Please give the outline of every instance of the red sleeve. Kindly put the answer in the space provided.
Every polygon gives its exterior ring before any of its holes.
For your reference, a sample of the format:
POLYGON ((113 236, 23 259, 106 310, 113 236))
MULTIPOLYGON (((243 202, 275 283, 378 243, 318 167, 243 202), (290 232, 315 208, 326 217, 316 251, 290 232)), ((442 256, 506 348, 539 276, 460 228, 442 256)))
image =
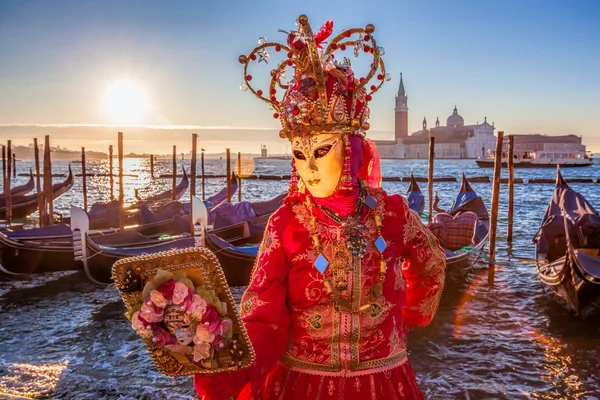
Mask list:
POLYGON ((432 320, 440 301, 445 279, 445 254, 438 241, 428 228, 423 225, 418 214, 409 209, 405 199, 402 203, 405 222, 403 226, 403 241, 406 251, 405 256, 406 258, 402 266, 402 270, 406 284, 406 303, 402 311, 404 323, 410 327, 417 327, 426 325, 432 320))
MULTIPOLYGON (((279 360, 282 356, 288 344, 288 330, 290 322, 289 312, 286 301, 287 297, 287 277, 289 268, 281 240, 285 224, 281 209, 269 219, 254 267, 250 284, 242 298, 241 305, 241 314, 256 355, 255 364, 247 369, 238 371, 228 380, 219 379, 219 385, 229 385, 234 386, 229 390, 224 391, 232 394, 237 394, 250 382, 254 383, 256 389, 260 388, 267 374, 279 360)), ((202 377, 196 374, 194 384, 199 395, 206 395, 215 382, 211 381, 211 377, 202 377)))

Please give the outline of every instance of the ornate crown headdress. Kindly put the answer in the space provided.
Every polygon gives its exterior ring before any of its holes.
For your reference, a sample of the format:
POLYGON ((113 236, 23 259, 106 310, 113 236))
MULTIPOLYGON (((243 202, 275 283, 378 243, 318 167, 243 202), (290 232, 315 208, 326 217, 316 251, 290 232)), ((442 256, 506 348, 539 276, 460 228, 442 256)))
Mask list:
POLYGON ((385 80, 390 80, 381 57, 384 53, 383 48, 378 47, 372 35, 375 29, 371 23, 364 28, 355 28, 343 31, 332 39, 324 50, 321 45, 332 34, 333 22, 329 20, 314 34, 305 15, 298 17, 298 31, 291 31, 287 37, 287 45, 267 41, 263 36, 259 40, 259 45, 248 55, 240 55, 239 60, 244 66, 244 81, 241 86, 241 90, 249 90, 260 99, 268 103, 275 112, 273 116, 280 119, 282 127, 280 134, 281 138, 325 133, 344 133, 364 136, 369 127, 369 112, 368 103, 385 80), (287 58, 272 70, 268 91, 256 90, 251 84, 252 76, 248 74, 248 66, 255 61, 268 63, 271 47, 277 52, 287 51, 287 58), (368 74, 357 80, 347 58, 340 62, 335 59, 334 53, 339 50, 343 51, 353 47, 355 58, 362 52, 373 57, 368 74), (290 82, 282 82, 287 67, 293 67, 294 75, 290 82), (373 78, 378 80, 374 83, 370 83, 373 78))

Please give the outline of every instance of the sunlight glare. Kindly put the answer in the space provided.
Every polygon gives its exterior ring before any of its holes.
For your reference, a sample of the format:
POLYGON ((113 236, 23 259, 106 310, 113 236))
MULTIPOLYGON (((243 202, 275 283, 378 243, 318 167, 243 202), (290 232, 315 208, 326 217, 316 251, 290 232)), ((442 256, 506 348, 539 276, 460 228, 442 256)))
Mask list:
POLYGON ((132 82, 127 80, 123 80, 115 83, 108 88, 105 95, 105 104, 108 114, 118 123, 141 123, 147 108, 147 97, 144 90, 132 82))

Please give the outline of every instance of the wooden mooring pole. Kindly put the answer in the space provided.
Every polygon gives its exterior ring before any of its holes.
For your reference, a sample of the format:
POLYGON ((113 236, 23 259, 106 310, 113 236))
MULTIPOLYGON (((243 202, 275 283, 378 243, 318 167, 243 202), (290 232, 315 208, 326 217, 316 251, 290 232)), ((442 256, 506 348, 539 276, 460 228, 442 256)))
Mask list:
POLYGON ((174 144, 173 149, 173 154, 172 159, 173 163, 172 190, 172 197, 171 195, 172 200, 176 200, 176 191, 177 179, 176 181, 177 173, 177 162, 176 147, 174 144))
POLYGON ((45 226, 53 224, 53 218, 54 214, 53 209, 53 198, 52 177, 51 154, 50 143, 50 139, 49 135, 45 135, 44 154, 44 219, 45 226))
POLYGON ((154 154, 150 155, 150 177, 153 178, 154 178, 154 154))
POLYGON ((87 210, 87 183, 86 168, 86 164, 85 147, 82 147, 81 150, 82 173, 82 177, 83 197, 83 207, 86 212, 87 210))
POLYGON ((499 199, 501 167, 502 165, 502 152, 504 131, 499 131, 498 133, 495 156, 492 197, 490 218, 489 245, 489 258, 488 281, 488 285, 493 285, 495 276, 496 252, 496 243, 499 199))
POLYGON ((237 158, 238 164, 237 178, 238 184, 238 202, 241 202, 242 196, 242 181, 241 176, 242 172, 241 165, 241 152, 238 152, 238 160, 237 158))
POLYGON ((124 155, 123 146, 123 133, 118 131, 118 164, 119 186, 119 197, 118 201, 119 205, 119 226, 120 230, 123 230, 125 225, 124 200, 124 189, 123 174, 124 176, 123 167, 123 159, 124 155))
POLYGON ((433 174, 434 170, 435 146, 435 137, 429 137, 429 152, 428 175, 428 198, 429 202, 428 213, 428 219, 429 223, 432 219, 433 207, 433 174))
POLYGON ((205 200, 205 170, 204 155, 204 151, 202 151, 201 154, 201 174, 202 194, 202 199, 205 200))
POLYGON ((109 170, 110 190, 110 200, 114 200, 114 185, 113 164, 113 145, 109 145, 109 170))
MULTIPOLYGON (((196 193, 196 170, 197 164, 196 160, 197 156, 197 139, 198 135, 194 132, 192 135, 192 146, 190 172, 191 176, 190 196, 190 215, 194 216, 194 197, 196 193)), ((193 217, 190 218, 191 226, 191 232, 192 236, 196 236, 195 221, 193 217)))
POLYGON ((7 174, 6 167, 6 148, 3 144, 2 146, 2 166, 3 176, 2 174, 3 180, 3 187, 4 193, 6 190, 6 182, 5 182, 7 174))
MULTIPOLYGON (((7 210, 7 199, 10 197, 10 190, 7 183, 8 174, 7 176, 6 155, 6 148, 3 144, 2 147, 2 157, 3 179, 3 187, 5 199, 5 209, 7 210)), ((6 217, 7 211, 5 211, 5 215, 4 217, 6 220, 6 217)))
POLYGON ((17 174, 16 169, 17 171, 16 164, 16 156, 14 152, 12 155, 13 166, 12 169, 13 177, 16 178, 17 176, 17 174))
POLYGON ((7 140, 7 173, 5 183, 5 187, 7 191, 7 194, 5 198, 5 215, 4 219, 6 220, 6 224, 10 226, 12 215, 12 199, 10 194, 11 188, 11 165, 12 151, 11 140, 7 140))
POLYGON ((40 163, 38 142, 37 138, 34 138, 34 157, 36 176, 36 190, 38 201, 38 205, 39 219, 38 224, 42 227, 45 216, 44 215, 44 200, 41 183, 40 170, 40 163))
POLYGON ((6 190, 6 186, 5 182, 6 176, 6 148, 3 144, 2 146, 2 156, 3 180, 3 189, 6 190))
POLYGON ((226 150, 226 184, 227 192, 226 190, 227 196, 227 202, 231 202, 231 190, 229 182, 230 182, 231 170, 231 159, 230 150, 228 147, 226 150))
POLYGON ((508 210, 507 233, 507 242, 512 243, 513 230, 514 198, 514 135, 509 135, 508 138, 509 141, 508 146, 508 170, 509 174, 508 181, 508 210))
MULTIPOLYGON (((190 196, 192 197, 196 195, 196 180, 197 158, 197 139, 198 135, 196 133, 192 133, 192 143, 191 166, 191 177, 190 196)), ((193 204, 193 201, 190 197, 190 200, 193 204)))

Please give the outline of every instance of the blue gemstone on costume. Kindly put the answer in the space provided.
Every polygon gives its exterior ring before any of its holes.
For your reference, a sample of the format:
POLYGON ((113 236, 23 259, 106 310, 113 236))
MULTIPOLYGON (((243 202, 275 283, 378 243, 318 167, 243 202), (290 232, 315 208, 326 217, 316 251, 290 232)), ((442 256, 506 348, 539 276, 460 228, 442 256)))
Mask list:
POLYGON ((380 254, 382 254, 385 249, 386 249, 387 245, 385 241, 381 235, 378 235, 380 236, 376 239, 375 244, 380 254))
POLYGON ((368 195, 367 195, 364 201, 364 204, 368 205, 367 206, 373 210, 376 208, 377 204, 377 202, 372 196, 368 195))
POLYGON ((314 263, 314 265, 320 273, 324 273, 324 272, 327 267, 329 263, 325 257, 321 254, 320 253, 314 263))

